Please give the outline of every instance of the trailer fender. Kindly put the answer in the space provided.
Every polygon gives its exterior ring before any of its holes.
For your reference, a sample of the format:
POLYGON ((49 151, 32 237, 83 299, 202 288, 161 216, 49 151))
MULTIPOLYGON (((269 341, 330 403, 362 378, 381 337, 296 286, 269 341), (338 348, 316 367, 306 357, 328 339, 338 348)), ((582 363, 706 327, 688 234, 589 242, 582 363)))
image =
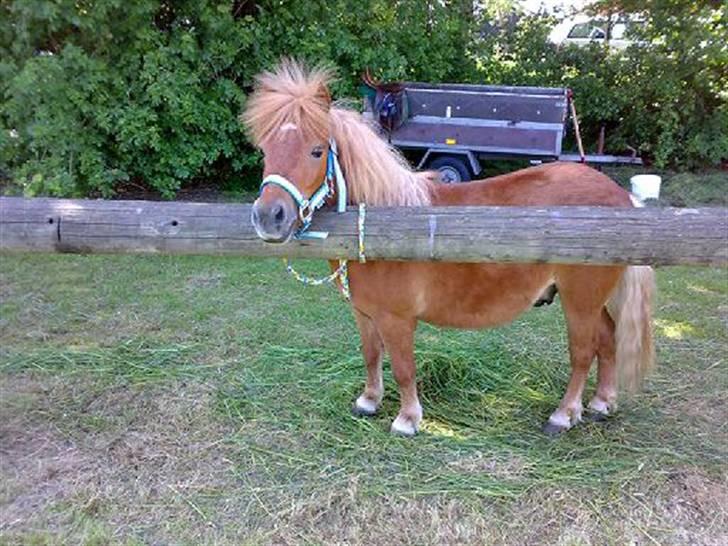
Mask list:
POLYGON ((469 165, 473 175, 479 175, 482 169, 478 160, 474 153, 468 150, 445 148, 428 148, 416 167, 419 171, 432 160, 439 156, 450 156, 464 158, 469 165))

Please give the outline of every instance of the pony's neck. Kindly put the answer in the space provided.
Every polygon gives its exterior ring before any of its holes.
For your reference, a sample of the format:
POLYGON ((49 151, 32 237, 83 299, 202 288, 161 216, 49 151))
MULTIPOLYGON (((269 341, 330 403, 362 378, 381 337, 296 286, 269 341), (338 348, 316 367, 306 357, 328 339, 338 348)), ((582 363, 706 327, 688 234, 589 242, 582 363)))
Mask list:
POLYGON ((417 173, 411 170, 405 159, 398 152, 382 139, 358 113, 335 107, 330 110, 332 135, 337 144, 339 159, 346 180, 350 203, 386 206, 421 206, 430 204, 433 181, 433 173, 417 173))

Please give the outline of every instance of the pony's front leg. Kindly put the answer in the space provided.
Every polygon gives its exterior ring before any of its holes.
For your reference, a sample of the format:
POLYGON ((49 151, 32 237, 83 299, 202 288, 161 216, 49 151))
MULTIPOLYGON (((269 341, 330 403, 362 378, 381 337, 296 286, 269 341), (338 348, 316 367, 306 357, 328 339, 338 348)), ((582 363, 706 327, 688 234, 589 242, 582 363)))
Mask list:
POLYGON ((401 407, 399 413, 391 426, 391 433, 407 436, 413 436, 418 431, 422 416, 422 409, 417 395, 416 378, 416 371, 414 357, 414 334, 416 326, 416 320, 391 316, 377 319, 377 327, 382 336, 385 348, 390 355, 393 375, 399 387, 401 407))
POLYGON ((383 396, 382 361, 384 351, 382 339, 372 319, 354 308, 354 315, 360 334, 362 345, 362 351, 367 371, 367 377, 364 392, 357 398, 351 412, 357 416, 370 416, 375 415, 383 396))

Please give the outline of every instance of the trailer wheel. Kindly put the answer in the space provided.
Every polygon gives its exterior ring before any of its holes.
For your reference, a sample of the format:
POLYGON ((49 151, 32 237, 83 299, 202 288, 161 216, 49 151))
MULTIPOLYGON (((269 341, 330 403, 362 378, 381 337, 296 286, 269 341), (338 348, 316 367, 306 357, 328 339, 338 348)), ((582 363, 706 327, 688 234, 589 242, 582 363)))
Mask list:
POLYGON ((429 162, 428 168, 439 171, 441 176, 441 180, 446 183, 456 183, 470 181, 471 177, 470 170, 466 162, 462 159, 458 157, 448 156, 440 156, 429 162))

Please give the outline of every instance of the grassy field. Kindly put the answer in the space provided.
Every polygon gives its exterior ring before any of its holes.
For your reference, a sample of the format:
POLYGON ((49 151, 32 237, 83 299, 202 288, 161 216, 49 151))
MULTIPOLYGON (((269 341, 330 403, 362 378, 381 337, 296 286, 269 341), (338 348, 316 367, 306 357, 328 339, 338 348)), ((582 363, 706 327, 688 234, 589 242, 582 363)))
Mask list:
MULTIPOLYGON (((623 399, 618 415, 603 424, 583 424, 556 440, 541 435, 540 426, 560 399, 567 377, 565 331, 559 305, 532 310, 509 327, 471 332, 420 327, 417 342, 418 375, 425 412, 424 431, 413 440, 389 436, 388 427, 397 410, 396 390, 387 370, 387 393, 381 414, 373 419, 353 418, 348 409, 364 383, 355 325, 347 306, 331 288, 303 288, 286 276, 278 260, 159 257, 0 255, 0 544, 497 544, 725 544, 728 539, 727 416, 728 277, 725 269, 669 268, 658 270, 660 297, 655 320, 660 366, 639 395, 623 399)), ((321 263, 302 264, 311 271, 322 271, 321 263)))
MULTIPOLYGON (((356 419, 348 412, 365 379, 357 333, 349 309, 332 288, 303 288, 286 275, 279 261, 205 258, 0 255, 0 544, 367 544, 724 544, 728 542, 728 411, 725 394, 728 386, 728 274, 725 269, 669 268, 658 270, 659 302, 655 317, 659 367, 640 394, 622 399, 620 413, 605 424, 583 424, 556 440, 543 436, 539 428, 562 396, 568 374, 564 323, 558 305, 532 310, 509 327, 471 333, 420 326, 417 342, 418 378, 425 411, 424 431, 412 440, 389 436, 388 427, 398 408, 396 388, 387 370, 387 395, 377 418, 356 419)), ((663 173, 663 205, 727 204, 728 173, 717 171, 699 175, 663 173)), ((183 198, 202 200, 237 200, 251 197, 247 192, 192 188, 183 198)), ((606 171, 624 185, 642 168, 618 167, 606 171)), ((322 263, 303 263, 308 271, 324 272, 322 263)))

